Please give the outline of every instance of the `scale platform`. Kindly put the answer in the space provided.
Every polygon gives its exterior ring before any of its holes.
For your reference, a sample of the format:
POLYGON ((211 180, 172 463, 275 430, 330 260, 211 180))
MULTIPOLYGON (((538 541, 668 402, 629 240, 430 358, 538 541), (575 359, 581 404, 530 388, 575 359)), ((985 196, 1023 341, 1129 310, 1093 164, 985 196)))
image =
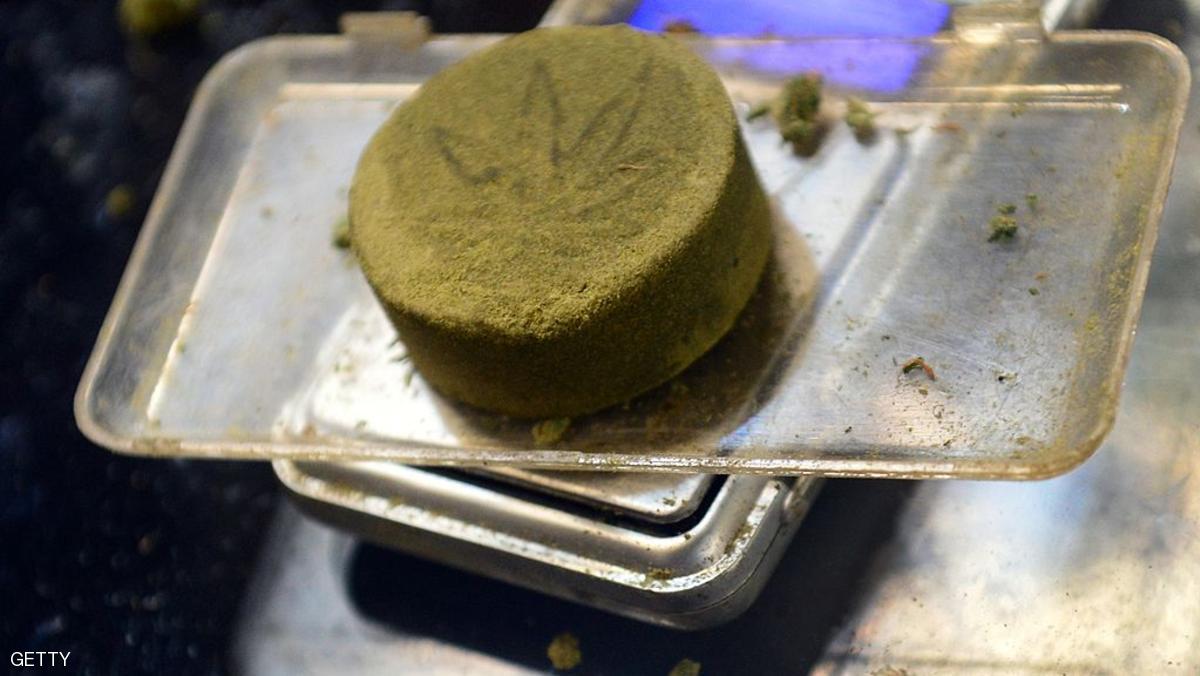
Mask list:
POLYGON ((346 193, 360 149, 380 122, 429 75, 500 38, 487 36, 438 37, 416 47, 354 36, 276 37, 245 46, 215 66, 199 91, 79 390, 77 418, 88 437, 118 451, 145 455, 298 460, 385 460, 413 464, 616 471, 891 477, 1041 478, 1065 472, 1090 456, 1111 426, 1169 177, 1190 75, 1182 55, 1166 41, 1145 34, 1089 32, 1042 34, 1039 26, 979 23, 925 39, 684 39, 720 73, 741 115, 797 72, 818 71, 825 77, 828 132, 814 158, 796 158, 768 119, 745 122, 742 131, 777 214, 774 254, 763 283, 734 332, 671 384, 614 409, 573 420, 568 436, 550 448, 535 446, 529 423, 492 415, 441 398, 414 370, 349 253, 331 246, 331 232, 346 210, 346 193), (849 96, 863 98, 878 115, 876 138, 861 144, 839 119, 849 96), (1020 234, 1011 242, 988 242, 988 223, 1004 205, 1014 205, 1020 234), (931 367, 928 373, 902 368, 917 356, 931 367))

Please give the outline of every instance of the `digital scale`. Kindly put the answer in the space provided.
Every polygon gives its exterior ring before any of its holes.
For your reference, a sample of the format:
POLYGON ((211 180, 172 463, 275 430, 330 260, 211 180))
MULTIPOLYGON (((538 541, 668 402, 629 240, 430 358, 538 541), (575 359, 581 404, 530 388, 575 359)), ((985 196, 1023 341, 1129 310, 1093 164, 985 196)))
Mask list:
MULTIPOLYGON (((814 158, 794 158, 769 121, 744 121, 742 133, 778 214, 774 255, 752 316, 681 377, 685 388, 661 388, 628 407, 574 420, 572 436, 548 448, 533 445, 528 423, 489 416, 443 400, 415 372, 350 256, 329 243, 361 148, 393 107, 439 69, 499 39, 495 36, 420 36, 421 22, 407 16, 348 17, 343 35, 274 37, 241 47, 214 67, 197 94, 80 388, 76 416, 88 437, 117 451, 144 455, 268 460, 304 512, 346 533, 528 588, 659 625, 694 630, 736 618, 759 594, 827 477, 1033 479, 1065 474, 1091 456, 1113 425, 1188 96, 1188 62, 1169 42, 1143 34, 1089 31, 1047 33, 1043 22, 1073 15, 1065 4, 984 3, 955 9, 951 30, 926 37, 683 39, 721 74, 740 116, 796 72, 819 71, 827 82, 827 116, 854 95, 877 111, 877 139, 864 145, 842 124, 833 124, 814 158), (1020 203, 1022 231, 1012 247, 997 249, 980 236, 999 203, 1020 203), (936 367, 936 378, 902 372, 913 355, 936 367)), ((1100 469, 1123 457, 1113 450, 1077 471, 1044 483, 927 482, 917 491, 900 531, 918 539, 860 615, 874 633, 841 634, 824 673, 876 663, 855 646, 890 632, 903 654, 905 624, 924 626, 893 608, 899 595, 927 587, 931 575, 969 579, 937 547, 997 526, 979 510, 1019 510, 1029 536, 1049 537, 1083 521, 1073 502, 1081 493, 1129 507, 1100 469), (1061 503, 1038 491, 1063 485, 1061 503)), ((260 598, 273 625, 253 618, 239 657, 258 674, 289 664, 270 639, 284 640, 299 664, 319 662, 321 623, 286 638, 300 589, 260 579, 260 598)), ((620 20, 633 4, 565 2, 548 11, 546 25, 620 20)), ((275 540, 271 547, 284 573, 324 581, 337 566, 275 540)), ((346 539, 286 511, 280 529, 336 551, 346 539)), ((1007 593, 1059 568, 1044 559, 1005 584, 964 589, 1007 593)), ((1162 565, 1197 583, 1182 548, 1162 565)), ((314 592, 338 618, 335 586, 317 584, 314 592)), ((997 561, 973 550, 962 564, 990 571, 997 561)), ((1146 454, 1144 472, 1155 496, 1165 490, 1149 474, 1159 461, 1146 454)), ((1173 449, 1196 448, 1200 437, 1183 432, 1173 449)), ((1124 401, 1157 395, 1132 382, 1124 401)), ((948 617, 964 616, 949 596, 939 600, 948 617)), ((969 622, 947 632, 966 647, 969 622)), ((1180 361, 1200 374, 1200 358, 1188 351, 1180 361)), ((1119 427, 1109 445, 1133 441, 1119 427)), ((1199 613, 1195 595, 1178 612, 1199 613)))

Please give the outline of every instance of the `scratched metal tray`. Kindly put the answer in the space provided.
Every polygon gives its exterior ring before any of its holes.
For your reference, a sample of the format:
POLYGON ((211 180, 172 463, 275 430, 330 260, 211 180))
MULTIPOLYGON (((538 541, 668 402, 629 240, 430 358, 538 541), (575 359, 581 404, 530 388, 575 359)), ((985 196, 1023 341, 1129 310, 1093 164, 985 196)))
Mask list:
POLYGON ((566 437, 548 448, 534 445, 529 423, 481 413, 441 398, 413 371, 350 255, 330 245, 358 154, 377 124, 428 76, 497 38, 441 37, 413 50, 344 36, 272 38, 243 47, 214 68, 199 91, 79 389, 76 417, 87 436, 117 451, 147 455, 338 460, 385 459, 411 463, 613 470, 925 477, 1037 478, 1060 473, 1087 459, 1110 427, 1140 305, 1189 83, 1188 67, 1176 48, 1152 36, 1130 33, 1007 34, 984 26, 922 40, 689 40, 720 73, 742 114, 795 72, 817 70, 826 76, 828 131, 815 157, 795 158, 766 119, 743 124, 754 162, 777 207, 776 246, 766 279, 735 332, 675 381, 622 407, 573 421, 566 437), (861 144, 838 119, 851 95, 865 99, 878 114, 876 138, 861 144), (1010 242, 988 242, 988 223, 1006 203, 1015 205, 1019 234, 1010 242), (918 355, 932 370, 901 368, 918 355))

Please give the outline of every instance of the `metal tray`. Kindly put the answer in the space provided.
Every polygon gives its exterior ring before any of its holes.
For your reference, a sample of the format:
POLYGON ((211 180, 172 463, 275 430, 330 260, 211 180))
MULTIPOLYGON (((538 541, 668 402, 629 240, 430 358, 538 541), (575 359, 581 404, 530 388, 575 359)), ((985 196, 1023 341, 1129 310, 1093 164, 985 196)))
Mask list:
POLYGON ((712 501, 699 516, 663 528, 630 519, 607 523, 599 514, 564 508, 563 503, 507 494, 502 488, 474 483, 466 478, 388 462, 310 463, 275 461, 274 470, 304 511, 341 529, 379 543, 542 592, 666 626, 691 629, 713 625, 739 614, 754 600, 822 485, 822 479, 731 476, 715 489, 712 501))
POLYGON ((349 255, 329 245, 359 150, 379 122, 428 75, 498 38, 446 36, 414 49, 345 37, 277 37, 243 47, 214 68, 198 94, 80 387, 76 417, 87 436, 115 450, 148 455, 338 460, 387 459, 416 464, 537 466, 541 468, 877 476, 1035 478, 1061 473, 1088 458, 1111 425, 1176 145, 1189 75, 1179 51, 1157 37, 1128 33, 1010 33, 1003 27, 976 25, 937 38, 916 40, 690 40, 718 70, 741 111, 796 71, 820 70, 830 86, 825 114, 835 120, 847 95, 861 96, 879 113, 877 138, 861 145, 841 123, 833 123, 816 157, 799 160, 783 147, 769 121, 744 126, 754 161, 779 213, 773 268, 738 329, 676 382, 620 408, 574 421, 570 435, 553 449, 534 446, 528 424, 479 413, 440 398, 412 370, 349 255), (988 243, 986 222, 1006 203, 1018 204, 1019 236, 1012 243, 988 243), (935 368, 937 380, 900 367, 918 355, 935 368))
POLYGON ((483 469, 471 467, 472 472, 526 489, 597 507, 604 510, 658 523, 673 523, 689 517, 700 507, 714 479, 713 474, 678 474, 623 472, 578 472, 530 469, 517 467, 492 467, 483 469))

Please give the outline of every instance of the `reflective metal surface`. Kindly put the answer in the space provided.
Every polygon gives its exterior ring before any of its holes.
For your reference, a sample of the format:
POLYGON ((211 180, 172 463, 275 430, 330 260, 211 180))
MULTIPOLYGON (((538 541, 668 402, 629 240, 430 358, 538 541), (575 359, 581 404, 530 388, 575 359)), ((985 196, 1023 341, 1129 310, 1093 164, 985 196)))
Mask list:
POLYGON ((699 518, 667 529, 649 529, 633 521, 609 522, 593 512, 579 512, 527 492, 511 495, 497 487, 392 463, 297 463, 277 461, 276 473, 307 511, 343 529, 382 544, 539 591, 658 624, 682 628, 708 626, 736 616, 752 602, 819 489, 820 480, 733 476, 725 480, 699 518))
POLYGON ((584 663, 571 673, 664 676, 682 657, 701 661, 704 674, 800 674, 819 657, 831 627, 838 622, 870 562, 870 555, 890 534, 890 524, 908 492, 909 482, 859 480, 831 482, 801 524, 773 574, 755 576, 765 584, 756 602, 743 614, 714 628, 682 631, 629 619, 582 604, 566 601, 355 540, 343 532, 299 516, 294 508, 283 509, 275 526, 264 534, 264 556, 243 609, 231 666, 234 672, 259 675, 353 673, 357 675, 497 673, 548 673, 546 646, 554 635, 567 630, 580 638, 584 663))
POLYGON ((703 474, 689 475, 663 474, 543 471, 499 467, 473 471, 522 486, 532 487, 545 492, 658 523, 672 523, 689 517, 698 509, 714 479, 713 475, 703 474))
POLYGON ((357 270, 328 242, 359 147, 388 109, 431 72, 487 43, 490 38, 446 38, 412 51, 338 38, 278 38, 245 48, 216 69, 202 90, 81 387, 77 418, 90 437, 115 449, 142 454, 253 458, 386 459, 419 464, 476 464, 688 472, 824 473, 829 475, 1034 478, 1066 471, 1090 455, 1110 424, 1174 147, 1187 71, 1166 42, 1130 34, 1059 34, 1048 39, 979 30, 927 40, 691 41, 722 73, 737 102, 760 101, 791 72, 820 68, 830 85, 830 119, 849 92, 867 96, 880 115, 877 142, 861 146, 843 125, 833 124, 816 158, 792 158, 765 120, 746 125, 745 132, 762 178, 780 206, 775 268, 746 323, 679 382, 621 409, 579 419, 559 448, 534 448, 527 425, 473 412, 437 397, 410 370, 357 270), (999 206, 1034 193, 1038 204, 1020 212, 1021 235, 1010 244, 987 243, 987 223, 999 206), (937 381, 900 370, 916 355, 936 367, 937 381))
MULTIPOLYGON (((893 666, 921 674, 1200 674, 1200 314, 1200 233, 1194 222, 1200 206, 1200 163, 1186 162, 1177 176, 1177 189, 1171 202, 1116 426, 1106 445, 1083 467, 1067 476, 1032 484, 933 482, 921 484, 904 514, 896 540, 877 561, 878 575, 862 588, 859 606, 833 642, 817 674, 862 674, 893 666)), ((1183 147, 1200 158, 1194 130, 1183 147)))
POLYGON ((379 626, 358 610, 347 592, 346 576, 355 543, 348 535, 320 525, 285 505, 279 516, 260 567, 271 572, 258 578, 247 599, 245 614, 233 646, 231 672, 257 676, 287 676, 353 673, 362 676, 381 676, 399 674, 449 674, 498 676, 538 673, 484 652, 435 640, 423 635, 404 635, 379 626))
MULTIPOLYGON (((898 535, 875 563, 876 574, 864 585, 857 604, 820 663, 817 674, 871 674, 903 669, 912 674, 1200 674, 1200 225, 1200 93, 1192 92, 1171 193, 1167 204, 1116 424, 1106 443, 1082 468, 1063 477, 1028 485, 979 482, 922 482, 901 518, 898 535)), ((1200 5, 1189 3, 1185 47, 1193 68, 1200 63, 1200 43, 1196 31, 1200 5)))

